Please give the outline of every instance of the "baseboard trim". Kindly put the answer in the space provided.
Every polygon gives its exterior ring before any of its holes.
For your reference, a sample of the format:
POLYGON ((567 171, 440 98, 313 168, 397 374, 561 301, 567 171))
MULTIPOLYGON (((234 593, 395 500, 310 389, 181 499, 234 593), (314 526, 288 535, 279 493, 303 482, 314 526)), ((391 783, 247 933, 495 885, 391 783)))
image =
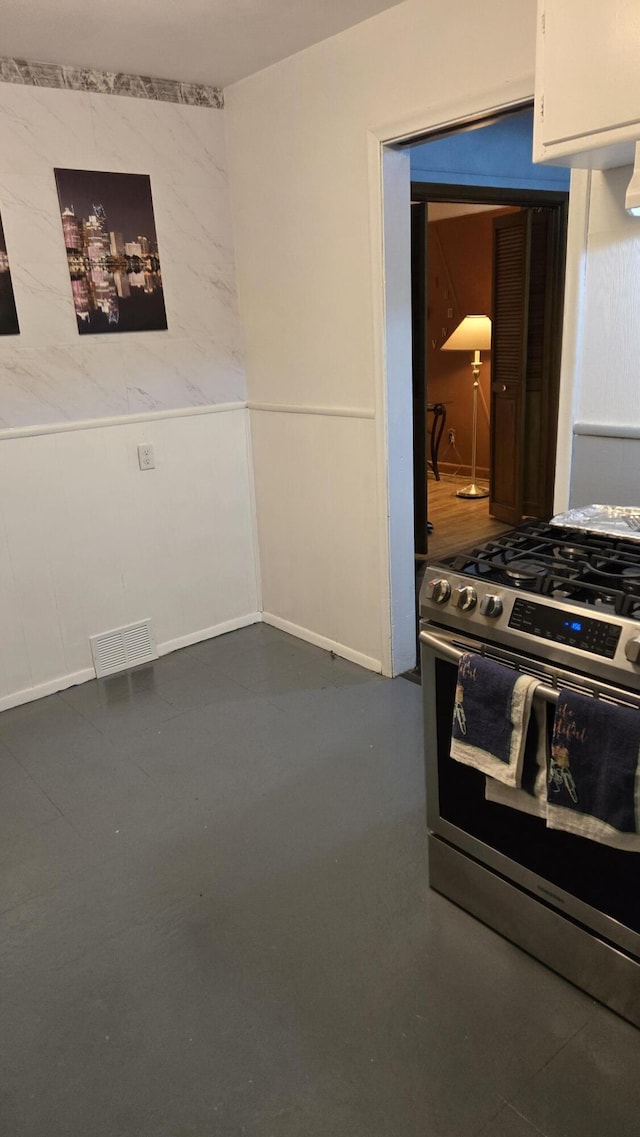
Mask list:
POLYGON ((262 614, 258 611, 228 620, 216 625, 163 643, 158 645, 158 655, 163 656, 172 652, 221 635, 262 621, 262 614))
POLYGON ((264 622, 325 650, 332 651, 337 655, 367 669, 378 673, 382 672, 382 661, 354 650, 349 647, 268 612, 263 611, 262 618, 264 622))
MULTIPOLYGON (((96 678, 95 668, 89 667, 67 675, 60 676, 33 687, 20 690, 0 697, 0 712, 43 698, 96 678)), ((180 649, 262 621, 262 614, 256 611, 189 634, 157 645, 159 657, 180 649)), ((115 675, 125 674, 120 672, 115 675)))
MULTIPOLYGON (((450 462, 438 460, 438 468, 441 475, 453 476, 458 477, 462 480, 468 481, 471 476, 471 465, 457 464, 450 462)), ((488 481, 490 472, 488 468, 480 467, 476 467, 476 480, 484 481, 488 481)), ((433 473, 429 465, 430 482, 433 473)))
POLYGON ((43 698, 60 691, 96 678, 95 670, 92 666, 64 676, 60 676, 33 687, 20 690, 5 696, 0 696, 0 712, 43 698))
MULTIPOLYGON (((255 611, 162 643, 157 644, 158 656, 162 657, 172 652, 263 621, 285 632, 350 661, 368 670, 378 673, 382 671, 381 661, 268 612, 255 611)), ((96 678, 94 667, 89 667, 64 676, 59 676, 44 683, 0 697, 0 712, 40 699, 96 678)))

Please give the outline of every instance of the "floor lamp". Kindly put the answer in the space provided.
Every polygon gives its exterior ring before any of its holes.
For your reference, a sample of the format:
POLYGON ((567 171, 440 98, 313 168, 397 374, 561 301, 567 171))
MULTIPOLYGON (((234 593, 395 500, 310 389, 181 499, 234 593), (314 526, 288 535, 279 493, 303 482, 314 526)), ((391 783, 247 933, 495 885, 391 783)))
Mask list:
POLYGON ((473 376, 472 435, 471 483, 458 491, 456 496, 463 498, 484 498, 489 496, 489 488, 476 483, 477 414, 479 378, 481 362, 480 357, 480 350, 488 351, 491 346, 491 319, 483 315, 471 315, 465 317, 458 326, 442 345, 442 350, 469 351, 474 353, 471 363, 473 376))

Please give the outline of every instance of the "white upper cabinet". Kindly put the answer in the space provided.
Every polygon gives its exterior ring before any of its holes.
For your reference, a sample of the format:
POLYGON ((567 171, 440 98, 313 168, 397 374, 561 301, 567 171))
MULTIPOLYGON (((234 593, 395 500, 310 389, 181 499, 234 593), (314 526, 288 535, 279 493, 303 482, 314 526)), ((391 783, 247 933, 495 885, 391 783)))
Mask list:
POLYGON ((640 0, 538 0, 538 17, 533 157, 535 161, 598 169, 634 163, 634 143, 640 139, 640 0))

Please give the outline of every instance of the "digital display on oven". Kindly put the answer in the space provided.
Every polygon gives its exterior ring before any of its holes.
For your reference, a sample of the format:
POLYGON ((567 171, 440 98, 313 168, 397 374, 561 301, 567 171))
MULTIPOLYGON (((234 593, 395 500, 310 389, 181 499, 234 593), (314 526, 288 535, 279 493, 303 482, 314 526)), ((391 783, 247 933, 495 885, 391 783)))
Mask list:
POLYGON ((545 639, 580 649, 607 658, 613 658, 620 638, 622 626, 587 617, 577 618, 559 610, 527 600, 519 598, 515 600, 508 627, 545 639))

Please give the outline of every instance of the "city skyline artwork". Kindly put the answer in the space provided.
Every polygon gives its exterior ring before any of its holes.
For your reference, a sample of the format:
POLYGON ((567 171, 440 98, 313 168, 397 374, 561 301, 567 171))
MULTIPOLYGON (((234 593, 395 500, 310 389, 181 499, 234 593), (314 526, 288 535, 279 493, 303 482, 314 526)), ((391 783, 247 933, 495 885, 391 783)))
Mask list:
POLYGON ((0 217, 0 335, 19 334, 19 326, 9 263, 2 222, 0 217))
POLYGON ((74 305, 79 334, 167 330, 167 321, 149 175, 61 169, 54 169, 74 305))

